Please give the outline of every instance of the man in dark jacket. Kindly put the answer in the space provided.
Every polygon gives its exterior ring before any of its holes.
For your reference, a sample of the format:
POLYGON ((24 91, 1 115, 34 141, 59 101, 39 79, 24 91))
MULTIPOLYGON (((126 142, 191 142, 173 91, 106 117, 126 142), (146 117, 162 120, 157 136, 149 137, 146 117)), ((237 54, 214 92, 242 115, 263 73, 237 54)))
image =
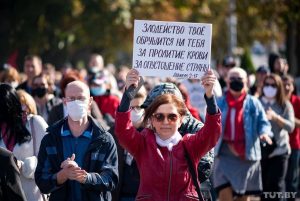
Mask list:
POLYGON ((47 130, 48 134, 42 140, 38 156, 38 163, 35 174, 35 180, 42 193, 50 194, 50 200, 95 201, 111 201, 111 192, 116 186, 118 182, 118 169, 117 148, 112 136, 101 127, 93 118, 88 115, 92 102, 87 85, 80 81, 75 81, 68 84, 65 93, 64 103, 68 112, 68 117, 56 123, 47 130))
POLYGON ((39 75, 42 71, 42 62, 41 58, 37 55, 26 55, 24 61, 24 73, 26 74, 27 78, 26 80, 17 87, 17 89, 22 89, 24 90, 31 95, 32 95, 32 81, 34 76, 39 75))
POLYGON ((23 191, 20 179, 20 174, 18 166, 17 168, 16 160, 12 152, 0 147, 0 170, 1 168, 0 175, 0 201, 26 201, 25 195, 23 191))

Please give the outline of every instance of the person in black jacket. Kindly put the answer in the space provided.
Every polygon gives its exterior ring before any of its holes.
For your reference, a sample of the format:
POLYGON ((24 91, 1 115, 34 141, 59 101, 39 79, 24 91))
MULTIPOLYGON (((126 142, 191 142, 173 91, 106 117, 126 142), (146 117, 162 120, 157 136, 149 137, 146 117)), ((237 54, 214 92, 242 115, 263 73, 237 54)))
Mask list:
POLYGON ((13 154, 9 151, 1 147, 0 148, 0 170, 1 168, 0 175, 0 201, 26 201, 26 198, 22 188, 19 169, 17 166, 17 161, 13 154))
POLYGON ((22 89, 24 90, 31 95, 32 95, 32 81, 33 77, 41 73, 42 71, 42 62, 41 58, 37 55, 26 55, 24 59, 24 68, 23 70, 27 77, 27 79, 17 87, 17 90, 22 89))
POLYGON ((38 163, 35 174, 35 180, 42 193, 50 194, 50 201, 54 200, 91 201, 111 201, 111 191, 118 185, 118 161, 116 144, 112 136, 99 125, 98 122, 88 115, 92 102, 87 85, 80 81, 75 81, 68 84, 65 93, 64 103, 68 112, 68 116, 47 129, 47 134, 42 140, 38 156, 38 163))

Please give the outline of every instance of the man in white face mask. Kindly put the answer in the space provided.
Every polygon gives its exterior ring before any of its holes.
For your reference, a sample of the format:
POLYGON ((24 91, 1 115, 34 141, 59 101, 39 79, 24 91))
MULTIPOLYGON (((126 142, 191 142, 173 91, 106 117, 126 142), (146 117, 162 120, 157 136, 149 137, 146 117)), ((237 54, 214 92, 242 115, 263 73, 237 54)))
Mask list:
POLYGON ((72 200, 76 201, 84 200, 84 196, 89 198, 89 200, 97 201, 104 200, 111 201, 111 191, 116 187, 118 180, 118 167, 117 150, 115 142, 112 136, 101 127, 93 118, 88 115, 92 102, 92 97, 90 97, 89 89, 87 85, 80 81, 75 81, 68 84, 65 90, 65 97, 63 101, 67 108, 68 116, 55 124, 48 129, 48 133, 44 138, 39 151, 38 163, 35 174, 36 182, 42 192, 47 194, 51 192, 50 199, 55 200, 72 200), (59 188, 61 190, 53 190, 59 188))
POLYGON ((88 111, 90 109, 92 101, 92 97, 90 97, 89 90, 87 86, 83 83, 80 81, 75 81, 68 84, 66 89, 65 92, 64 104, 66 105, 68 116, 68 123, 72 125, 74 125, 75 133, 86 129, 84 128, 87 127, 88 123, 87 117, 88 111))

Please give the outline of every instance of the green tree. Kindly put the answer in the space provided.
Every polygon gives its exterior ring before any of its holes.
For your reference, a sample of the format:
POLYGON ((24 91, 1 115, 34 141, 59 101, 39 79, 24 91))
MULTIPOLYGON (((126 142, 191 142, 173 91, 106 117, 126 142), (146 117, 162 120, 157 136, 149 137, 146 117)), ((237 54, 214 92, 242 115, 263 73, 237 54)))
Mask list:
POLYGON ((246 69, 246 72, 252 74, 250 73, 255 73, 255 69, 252 61, 250 52, 248 48, 245 48, 244 54, 242 55, 241 60, 241 69, 242 67, 245 71, 246 69))
MULTIPOLYGON (((0 5, 1 9, 0 16, 0 62, 4 63, 10 53, 17 49, 22 54, 31 53, 40 54, 46 61, 50 61, 59 66, 66 60, 70 60, 74 63, 87 57, 90 52, 98 52, 103 54, 107 62, 124 62, 124 54, 127 63, 130 63, 132 51, 133 25, 134 19, 140 19, 174 21, 213 23, 212 46, 212 57, 216 59, 222 59, 224 55, 228 54, 228 30, 227 19, 229 15, 229 0, 126 0, 45 0, 41 1, 29 0, 1 0, 0 5)), ((286 43, 287 50, 285 53, 290 63, 291 72, 299 74, 298 66, 300 66, 300 0, 272 0, 236 1, 236 10, 234 11, 237 16, 237 35, 239 47, 250 47, 255 39, 267 46, 274 41, 281 44, 286 43)))

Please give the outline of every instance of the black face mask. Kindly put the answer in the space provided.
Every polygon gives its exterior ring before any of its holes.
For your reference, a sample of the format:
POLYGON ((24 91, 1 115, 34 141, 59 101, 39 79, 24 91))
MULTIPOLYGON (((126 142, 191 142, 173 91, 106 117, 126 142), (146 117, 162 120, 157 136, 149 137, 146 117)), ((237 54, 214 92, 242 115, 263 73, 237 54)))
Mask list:
POLYGON ((125 84, 125 82, 123 80, 117 79, 117 85, 119 90, 122 90, 124 88, 125 84))
POLYGON ((243 81, 239 80, 234 80, 230 82, 230 89, 232 89, 234 91, 239 92, 243 89, 244 85, 243 81))
POLYGON ((38 88, 32 90, 32 96, 36 96, 40 98, 44 97, 47 92, 47 89, 43 87, 42 89, 42 87, 38 87, 38 88))

